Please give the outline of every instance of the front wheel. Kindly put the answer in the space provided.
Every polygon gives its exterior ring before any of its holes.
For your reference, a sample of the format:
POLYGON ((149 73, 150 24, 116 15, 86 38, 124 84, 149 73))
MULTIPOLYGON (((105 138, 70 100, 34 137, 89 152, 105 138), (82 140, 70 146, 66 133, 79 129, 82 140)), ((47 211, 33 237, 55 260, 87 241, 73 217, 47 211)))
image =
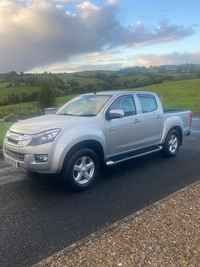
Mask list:
POLYGON ((64 179, 69 187, 76 190, 81 191, 89 188, 95 181, 98 176, 99 172, 99 160, 97 155, 94 151, 90 149, 84 148, 74 153, 70 160, 68 162, 67 166, 65 167, 64 174, 64 179))
POLYGON ((168 134, 166 138, 165 142, 161 151, 162 154, 167 157, 174 157, 177 153, 180 143, 180 138, 179 133, 175 130, 171 130, 168 134))

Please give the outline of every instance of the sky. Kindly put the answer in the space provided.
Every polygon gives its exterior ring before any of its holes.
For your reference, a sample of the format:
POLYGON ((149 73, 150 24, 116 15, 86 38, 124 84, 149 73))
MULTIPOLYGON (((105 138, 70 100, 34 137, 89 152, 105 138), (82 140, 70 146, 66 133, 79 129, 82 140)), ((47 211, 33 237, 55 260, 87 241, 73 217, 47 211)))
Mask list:
POLYGON ((46 71, 54 73, 96 70, 117 70, 128 67, 139 66, 150 66, 173 65, 189 63, 200 64, 200 0, 103 0, 93 0, 89 1, 75 0, 0 0, 0 73, 12 71, 38 73, 46 71))

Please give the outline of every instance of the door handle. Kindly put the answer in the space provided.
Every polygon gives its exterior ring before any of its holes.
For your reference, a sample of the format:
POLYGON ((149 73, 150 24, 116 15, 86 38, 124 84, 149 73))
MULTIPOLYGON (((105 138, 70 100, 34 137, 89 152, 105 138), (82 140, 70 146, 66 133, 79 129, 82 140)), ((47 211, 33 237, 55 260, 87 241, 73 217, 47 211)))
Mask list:
POLYGON ((136 119, 135 118, 134 123, 138 123, 142 121, 137 119, 136 119))
POLYGON ((161 115, 156 115, 158 116, 155 118, 159 119, 163 117, 161 115))

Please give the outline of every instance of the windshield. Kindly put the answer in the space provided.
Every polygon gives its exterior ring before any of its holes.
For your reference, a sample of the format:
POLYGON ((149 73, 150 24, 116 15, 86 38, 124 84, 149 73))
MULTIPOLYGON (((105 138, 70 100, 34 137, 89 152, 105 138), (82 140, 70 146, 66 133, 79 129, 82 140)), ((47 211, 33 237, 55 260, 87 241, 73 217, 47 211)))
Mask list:
POLYGON ((98 113, 109 99, 110 99, 111 96, 109 95, 85 95, 77 97, 66 104, 59 109, 55 114, 58 115, 77 116, 94 116, 98 114, 98 113))

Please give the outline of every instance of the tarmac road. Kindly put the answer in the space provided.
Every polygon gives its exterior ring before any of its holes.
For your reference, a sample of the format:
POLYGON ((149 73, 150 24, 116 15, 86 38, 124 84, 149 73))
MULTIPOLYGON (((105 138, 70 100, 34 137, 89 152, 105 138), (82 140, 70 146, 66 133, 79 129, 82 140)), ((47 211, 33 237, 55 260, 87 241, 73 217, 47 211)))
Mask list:
POLYGON ((68 192, 63 183, 59 178, 59 175, 50 175, 32 174, 26 171, 11 167, 4 162, 1 154, 0 157, 0 266, 7 267, 17 267, 30 266, 94 232, 166 196, 200 179, 200 117, 194 116, 191 135, 185 138, 183 145, 180 149, 178 154, 175 158, 167 159, 157 153, 125 162, 109 168, 105 170, 101 173, 101 178, 95 186, 85 192, 77 193, 68 192))

